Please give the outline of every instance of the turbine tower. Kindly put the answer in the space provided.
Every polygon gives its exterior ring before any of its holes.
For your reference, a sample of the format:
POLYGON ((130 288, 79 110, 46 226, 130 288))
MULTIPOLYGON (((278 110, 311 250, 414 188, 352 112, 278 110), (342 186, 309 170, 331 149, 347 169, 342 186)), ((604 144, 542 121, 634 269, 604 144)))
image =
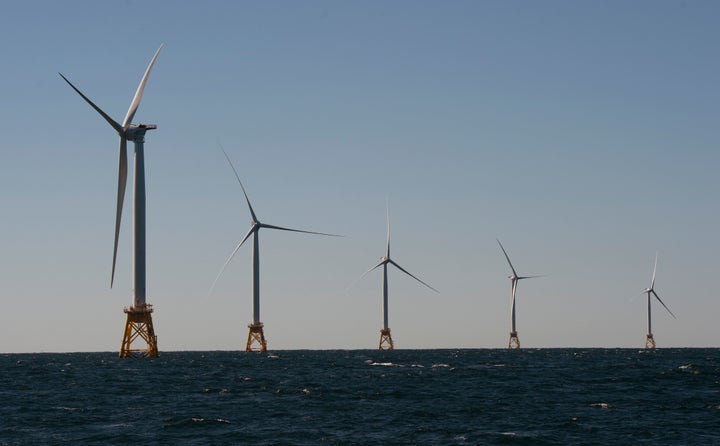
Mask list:
POLYGON ((387 237, 386 254, 380 258, 380 262, 364 273, 358 280, 377 268, 383 266, 382 297, 382 305, 383 325, 380 334, 380 338, 378 346, 378 350, 394 350, 394 345, 388 323, 388 264, 391 264, 406 274, 437 293, 437 290, 413 275, 407 271, 390 258, 390 234, 389 211, 389 205, 386 204, 387 220, 387 237))
POLYGON ((519 280, 540 277, 542 276, 518 276, 518 275, 511 262, 508 255, 500 241, 496 239, 503 252, 513 274, 507 277, 511 280, 511 321, 512 327, 509 340, 508 348, 520 348, 520 343, 516 327, 515 301, 517 285, 519 280))
POLYGON ((252 293, 253 297, 252 310, 253 316, 252 323, 248 325, 249 330, 246 345, 246 352, 255 351, 266 352, 267 345, 263 329, 264 325, 260 320, 260 295, 259 288, 260 284, 259 277, 260 270, 259 253, 259 232, 261 228, 273 229, 285 231, 331 236, 337 236, 339 235, 293 229, 266 224, 259 221, 254 211, 238 174, 227 153, 223 149, 223 152, 234 173, 237 180, 240 185, 247 204, 252 219, 250 229, 241 240, 228 258, 215 280, 211 289, 213 288, 229 263, 247 239, 252 235, 252 293))
POLYGON ((658 256, 656 252, 656 255, 650 287, 644 289, 643 292, 647 294, 647 332, 645 344, 645 349, 655 349, 655 343, 652 331, 651 318, 651 294, 655 296, 655 297, 674 319, 676 317, 658 296, 654 289, 658 256))
POLYGON ((137 356, 154 357, 158 356, 157 341, 152 322, 152 306, 146 303, 146 259, 145 194, 144 143, 145 131, 156 129, 155 124, 131 124, 139 105, 150 72, 163 45, 161 44, 151 60, 141 80, 122 124, 115 121, 72 84, 66 77, 59 73, 62 78, 91 106, 110 124, 120 137, 119 149, 118 188, 112 270, 111 277, 111 287, 113 287, 121 218, 127 180, 127 141, 134 142, 134 163, 132 211, 132 306, 124 308, 126 319, 123 337, 119 354, 120 357, 132 357, 137 356), (138 338, 144 340, 148 346, 144 349, 132 349, 131 344, 138 338))

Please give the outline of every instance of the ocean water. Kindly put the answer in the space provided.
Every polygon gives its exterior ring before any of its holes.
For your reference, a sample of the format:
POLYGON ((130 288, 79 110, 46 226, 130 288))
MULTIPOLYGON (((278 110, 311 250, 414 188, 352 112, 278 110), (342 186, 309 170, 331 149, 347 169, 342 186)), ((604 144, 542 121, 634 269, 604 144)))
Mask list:
POLYGON ((399 444, 448 445, 595 445, 604 444, 693 445, 720 444, 720 349, 550 349, 496 350, 428 350, 278 351, 264 354, 239 352, 161 352, 159 359, 119 360, 114 353, 0 354, 0 445, 82 444, 87 445, 132 444, 204 445, 221 444, 288 445, 388 445, 399 444))

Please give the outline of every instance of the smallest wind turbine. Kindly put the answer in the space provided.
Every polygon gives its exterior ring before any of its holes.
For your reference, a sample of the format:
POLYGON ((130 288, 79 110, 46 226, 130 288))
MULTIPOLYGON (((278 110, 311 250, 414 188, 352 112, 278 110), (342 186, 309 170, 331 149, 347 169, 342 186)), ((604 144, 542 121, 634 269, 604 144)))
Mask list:
POLYGON ((643 292, 647 294, 647 327, 648 327, 645 344, 645 349, 650 348, 651 349, 655 348, 655 343, 652 331, 651 318, 651 294, 654 296, 673 318, 677 318, 675 316, 660 298, 654 289, 654 286, 656 275, 658 257, 657 252, 656 255, 650 287, 644 289, 643 292))
POLYGON ((509 341, 508 348, 520 348, 520 343, 516 328, 516 324, 515 301, 517 285, 519 280, 539 277, 543 276, 518 276, 518 275, 511 262, 508 255, 500 241, 496 239, 503 252, 513 274, 507 277, 511 280, 511 316, 512 326, 509 341))
POLYGON ((386 203, 387 219, 387 237, 386 254, 380 258, 380 262, 364 273, 358 280, 377 268, 383 266, 382 299, 383 327, 380 332, 380 340, 378 346, 378 350, 393 350, 394 346, 388 322, 388 284, 387 265, 391 264, 406 274, 432 290, 439 293, 437 290, 413 275, 407 271, 390 258, 390 234, 389 211, 389 205, 386 203))

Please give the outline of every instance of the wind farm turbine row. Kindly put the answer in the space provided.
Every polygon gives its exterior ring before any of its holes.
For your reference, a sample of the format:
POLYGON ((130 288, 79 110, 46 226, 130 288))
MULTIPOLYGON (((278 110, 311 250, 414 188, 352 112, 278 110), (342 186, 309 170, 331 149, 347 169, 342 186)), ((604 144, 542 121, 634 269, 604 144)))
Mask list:
MULTIPOLYGON (((259 229, 264 228, 328 236, 339 237, 339 235, 280 227, 259 222, 256 216, 238 173, 227 153, 223 150, 224 155, 232 170, 241 188, 252 219, 250 229, 234 249, 221 269, 211 288, 211 292, 229 264, 246 240, 252 235, 253 239, 252 252, 252 285, 253 307, 253 321, 248 326, 249 330, 246 345, 246 351, 258 351, 263 352, 267 350, 267 344, 264 334, 264 324, 260 321, 259 262, 259 229)), ((382 266, 383 270, 382 292, 383 324, 380 332, 379 349, 394 349, 394 344, 388 322, 388 264, 390 264, 427 287, 436 292, 437 290, 410 273, 390 258, 390 239, 389 204, 387 204, 387 237, 386 254, 380 258, 380 262, 364 273, 360 279, 372 271, 382 266)))
MULTIPOLYGON (((114 284, 120 228, 128 175, 127 141, 134 142, 132 204, 132 305, 123 309, 126 317, 119 357, 133 357, 137 356, 154 357, 158 355, 157 339, 152 320, 153 309, 146 299, 146 249, 144 139, 146 131, 158 128, 153 124, 133 124, 132 121, 137 111, 150 73, 163 45, 159 46, 151 59, 143 75, 126 115, 121 124, 114 120, 60 73, 63 80, 109 123, 119 136, 118 183, 111 279, 110 286, 114 284), (133 342, 139 340, 145 341, 146 348, 133 348, 133 342)), ((212 285, 211 292, 227 267, 245 242, 252 237, 252 321, 248 326, 246 351, 267 351, 267 344, 264 333, 264 325, 260 317, 260 274, 259 233, 262 228, 325 236, 340 237, 336 234, 294 229, 262 223, 256 215, 239 174, 227 153, 223 150, 224 155, 234 174, 241 189, 251 217, 251 226, 227 259, 212 285)), ((389 204, 386 204, 386 215, 387 233, 386 250, 380 261, 357 279, 361 279, 374 270, 382 267, 382 327, 380 331, 379 349, 395 349, 388 320, 388 264, 393 266, 434 292, 439 291, 409 272, 390 257, 390 229, 389 204)), ((516 294, 518 281, 543 276, 520 276, 517 272, 501 242, 497 240, 512 273, 509 277, 511 281, 511 329, 508 348, 520 348, 520 343, 516 323, 516 294)), ((655 348, 651 325, 651 303, 653 295, 671 315, 675 317, 654 290, 657 262, 656 256, 651 285, 643 291, 647 296, 647 314, 648 332, 646 338, 646 348, 655 348)))
MULTIPOLYGON (((501 242, 497 240, 498 244, 502 251, 512 272, 508 277, 511 281, 511 330, 509 339, 508 348, 520 348, 520 343, 516 323, 516 291, 519 280, 541 277, 545 277, 543 275, 523 276, 518 275, 506 251, 501 242)), ((655 261, 653 269, 653 273, 650 287, 645 288, 642 293, 647 293, 647 330, 645 348, 655 348, 655 343, 652 331, 651 314, 651 294, 657 299, 673 318, 677 318, 675 316, 655 292, 654 288, 657 266, 658 255, 656 254, 655 261)))

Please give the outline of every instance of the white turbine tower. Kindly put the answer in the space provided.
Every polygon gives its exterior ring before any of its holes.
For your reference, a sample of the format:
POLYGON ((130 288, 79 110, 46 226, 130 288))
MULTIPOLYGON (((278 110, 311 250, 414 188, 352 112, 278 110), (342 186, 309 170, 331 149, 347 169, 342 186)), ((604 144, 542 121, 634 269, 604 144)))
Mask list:
POLYGON ((386 349, 390 350, 394 349, 394 344, 391 335, 391 331, 388 324, 388 284, 387 265, 391 264, 406 274, 437 293, 437 290, 413 275, 407 271, 390 258, 390 234, 389 211, 389 205, 386 205, 387 217, 387 243, 385 256, 381 257, 380 262, 364 273, 358 280, 377 268, 383 266, 382 298, 383 327, 380 332, 380 340, 378 346, 380 350, 386 349))
POLYGON ((140 103, 149 74, 163 45, 161 44, 151 60, 142 78, 122 124, 115 121, 94 103, 60 73, 61 77, 91 106, 110 124, 120 137, 119 150, 118 187, 111 284, 113 286, 121 218, 127 180, 127 141, 134 141, 134 165, 132 211, 132 305, 123 309, 127 316, 119 357, 129 357, 138 354, 149 357, 158 356, 157 340, 152 323, 152 306, 146 303, 146 252, 144 138, 146 131, 156 129, 155 124, 131 124, 140 103), (148 347, 143 350, 131 350, 131 343, 139 337, 146 341, 148 347))
POLYGON ((508 348, 520 348, 520 343, 516 328, 516 321, 515 302, 517 285, 519 280, 539 277, 543 276, 519 276, 513 266, 506 251, 500 241, 496 239, 503 252, 508 263, 512 271, 512 275, 508 276, 511 281, 511 315, 512 327, 509 340, 508 348))
POLYGON ((654 296, 673 318, 677 318, 675 316, 660 298, 654 289, 656 274, 658 256, 656 252, 656 255, 650 287, 644 289, 643 292, 647 294, 647 333, 646 337, 645 348, 655 348, 655 343, 652 331, 651 318, 651 294, 654 296))
POLYGON ((260 222, 255 214, 239 176, 227 153, 223 152, 235 175, 237 180, 240 185, 251 215, 252 220, 250 229, 241 240, 228 258, 215 280, 211 289, 213 288, 229 263, 247 239, 252 235, 252 272, 253 318, 252 323, 248 325, 249 331, 246 346, 246 351, 255 351, 266 352, 267 346, 263 329, 264 325, 260 320, 260 295, 259 288, 260 284, 259 277, 260 270, 259 253, 259 232, 261 228, 273 229, 287 231, 329 236, 337 236, 339 235, 324 233, 293 229, 271 225, 260 222), (255 343, 259 344, 257 348, 253 347, 255 343))

